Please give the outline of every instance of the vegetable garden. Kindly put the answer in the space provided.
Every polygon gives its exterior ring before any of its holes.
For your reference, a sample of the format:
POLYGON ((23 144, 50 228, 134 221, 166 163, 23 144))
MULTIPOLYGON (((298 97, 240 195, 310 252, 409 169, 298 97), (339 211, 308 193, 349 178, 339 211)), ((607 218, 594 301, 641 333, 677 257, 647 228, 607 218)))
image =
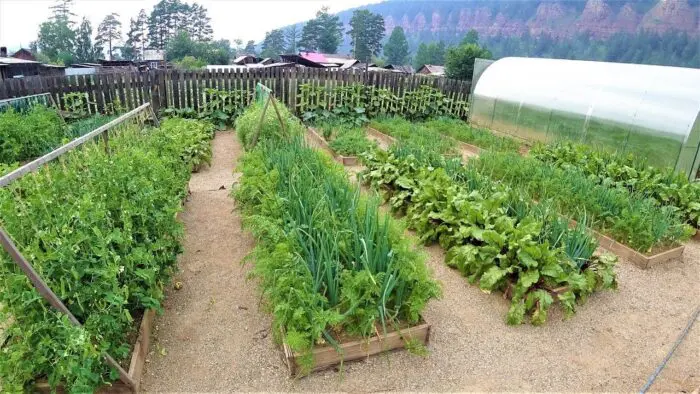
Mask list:
MULTIPOLYGON (((39 104, 0 112, 0 176, 12 174, 0 189, 0 225, 45 286, 44 290, 11 253, 0 254, 0 383, 5 391, 32 391, 44 380, 51 391, 89 392, 123 379, 142 317, 154 309, 173 322, 165 295, 181 288, 178 269, 183 237, 197 236, 187 232, 179 215, 186 208, 191 173, 206 170, 215 158, 211 146, 217 130, 235 129, 235 137, 244 150, 235 167, 241 178, 221 187, 236 204, 235 214, 255 243, 242 263, 259 292, 259 307, 271 317, 270 340, 283 349, 292 374, 305 377, 324 367, 356 359, 400 347, 424 358, 445 357, 429 352, 428 335, 442 326, 434 310, 443 297, 461 299, 465 294, 445 277, 453 275, 484 293, 501 293, 507 301, 491 302, 486 294, 468 294, 469 303, 496 306, 509 327, 526 323, 567 328, 605 313, 629 291, 624 280, 641 275, 600 243, 600 233, 647 256, 685 246, 700 225, 700 188, 683 176, 629 158, 570 144, 523 147, 520 143, 459 121, 467 103, 455 101, 426 86, 398 97, 389 90, 357 84, 329 88, 302 83, 296 108, 289 109, 271 96, 261 103, 243 90, 206 89, 198 111, 171 107, 160 112, 164 120, 148 122, 151 112, 115 110, 103 116, 79 109, 86 105, 77 98, 70 116, 39 104), (360 183, 351 182, 346 169, 312 141, 317 138, 332 155, 361 158, 360 183), (462 144, 478 147, 478 156, 461 154, 462 144), (320 359, 320 349, 336 354, 332 361, 320 359), (388 145, 377 140, 375 130, 394 142, 388 145), (427 327, 420 336, 414 328, 427 327), (573 315, 584 308, 584 317, 573 315)), ((513 333, 541 338, 542 329, 508 327, 513 333)), ((160 356, 151 352, 151 361, 157 365, 171 358, 159 345, 160 356)), ((467 337, 479 334, 461 325, 458 331, 467 337)), ((226 310, 248 311, 248 307, 226 305, 226 310)), ((449 342, 451 333, 435 340, 449 342)), ((126 384, 137 391, 140 382, 126 384)))

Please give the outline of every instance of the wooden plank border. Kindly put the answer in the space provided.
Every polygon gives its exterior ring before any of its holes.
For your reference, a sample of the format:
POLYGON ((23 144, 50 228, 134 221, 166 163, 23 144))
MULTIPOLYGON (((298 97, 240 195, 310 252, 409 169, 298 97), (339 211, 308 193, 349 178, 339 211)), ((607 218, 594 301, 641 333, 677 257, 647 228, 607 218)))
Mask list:
POLYGON ((356 156, 344 156, 339 154, 332 149, 329 144, 313 127, 307 126, 307 135, 311 142, 330 154, 336 161, 343 165, 348 166, 352 166, 357 165, 359 161, 356 156))
MULTIPOLYGON (((421 344, 427 346, 430 338, 431 325, 423 322, 414 326, 395 331, 389 332, 385 335, 376 335, 366 339, 347 342, 339 344, 340 353, 335 347, 328 345, 317 347, 311 350, 313 357, 313 365, 311 372, 323 370, 345 362, 367 358, 371 356, 393 350, 404 349, 409 340, 416 341, 421 344)), ((300 376, 300 367, 297 361, 303 355, 293 352, 286 342, 282 343, 282 356, 289 369, 291 376, 300 376)))

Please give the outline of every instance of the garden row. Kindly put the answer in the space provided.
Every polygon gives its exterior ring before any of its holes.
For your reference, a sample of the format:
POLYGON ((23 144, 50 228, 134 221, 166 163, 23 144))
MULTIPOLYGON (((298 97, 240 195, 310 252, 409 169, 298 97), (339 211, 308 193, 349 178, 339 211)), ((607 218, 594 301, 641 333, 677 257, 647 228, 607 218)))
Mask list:
POLYGON ((409 227, 415 230, 424 242, 438 242, 447 252, 446 263, 455 268, 485 291, 503 290, 512 302, 507 318, 508 324, 521 324, 528 317, 533 324, 545 323, 548 309, 554 301, 559 301, 569 315, 575 311, 575 305, 596 290, 616 288, 616 281, 613 268, 618 258, 608 254, 599 256, 594 254, 598 244, 585 227, 585 221, 571 229, 568 221, 560 217, 551 204, 536 204, 519 190, 495 181, 474 167, 463 166, 460 158, 446 156, 440 150, 442 144, 424 145, 410 137, 400 140, 387 151, 376 150, 363 156, 367 168, 362 174, 362 179, 377 189, 384 191, 393 210, 405 216, 409 227))
POLYGON ((9 168, 15 166, 19 163, 30 160, 43 155, 56 148, 62 144, 80 136, 112 120, 114 116, 96 115, 86 118, 76 119, 68 125, 55 109, 38 104, 18 111, 11 107, 0 112, 0 176, 9 168))
MULTIPOLYGON (((9 337, 0 350, 0 380, 6 392, 32 391, 31 384, 46 378, 53 391, 60 385, 69 392, 92 392, 105 383, 113 382, 119 376, 102 361, 106 353, 123 363, 129 355, 138 318, 148 309, 160 310, 164 287, 176 267, 176 257, 181 249, 180 240, 183 230, 176 217, 181 208, 191 170, 211 157, 212 125, 193 121, 172 119, 163 123, 160 129, 143 129, 133 124, 109 136, 110 154, 106 154, 101 142, 89 143, 0 190, 0 222, 35 269, 84 327, 74 327, 66 316, 52 309, 7 254, 0 254, 0 301, 2 318, 12 317, 6 331, 9 337)), ((34 123, 33 117, 40 118, 48 125, 39 128, 55 127, 56 114, 35 106, 25 115, 9 112, 2 114, 17 122, 16 127, 34 123)), ((35 156, 50 148, 58 139, 25 156, 35 156)))
MULTIPOLYGON (((668 170, 646 169, 647 173, 655 173, 655 180, 647 182, 643 190, 638 178, 631 178, 616 184, 609 179, 604 181, 575 165, 560 166, 546 159, 544 152, 558 151, 557 146, 539 146, 532 150, 532 154, 524 156, 517 154, 517 149, 498 149, 492 144, 490 150, 482 152, 479 158, 471 159, 466 165, 510 187, 515 188, 532 200, 549 202, 554 205, 559 213, 571 219, 585 218, 590 227, 644 254, 653 254, 676 247, 690 238, 694 232, 693 227, 687 223, 692 215, 694 205, 691 198, 699 186, 682 181, 683 175, 674 175, 668 170), (660 179, 663 172, 665 179, 672 179, 666 187, 660 179), (640 184, 635 189, 631 184, 640 184), (674 194, 677 198, 668 198, 674 194)), ((460 141, 475 143, 475 138, 466 138, 467 132, 445 131, 450 121, 434 121, 416 125, 400 118, 372 121, 371 126, 385 133, 418 146, 431 147, 427 150, 445 155, 455 154, 455 145, 448 139, 442 138, 440 132, 455 136, 460 141)), ((462 123, 461 130, 470 130, 469 126, 462 123)), ((616 156, 608 155, 608 160, 613 161, 616 156)), ((455 128, 460 128, 459 123, 455 122, 455 128)), ((497 140, 504 137, 491 136, 497 140)), ((607 167, 615 167, 614 162, 607 167)), ((581 159, 581 165, 587 160, 581 159)))
MULTIPOLYGON (((236 131, 247 151, 238 166, 242 176, 233 194, 244 218, 244 225, 258 241, 252 255, 254 262, 253 273, 259 278, 261 290, 273 315, 273 327, 276 337, 296 354, 294 370, 302 375, 314 369, 314 350, 324 346, 342 353, 341 345, 350 338, 367 338, 412 326, 421 321, 421 312, 429 300, 440 295, 440 287, 431 277, 423 255, 417 252, 396 221, 379 211, 380 200, 365 198, 348 180, 343 168, 321 153, 310 148, 303 142, 305 128, 285 107, 280 108, 283 123, 279 122, 273 111, 268 111, 263 118, 261 105, 253 105, 236 121, 236 131)), ((419 350, 421 341, 403 333, 406 347, 419 350)))

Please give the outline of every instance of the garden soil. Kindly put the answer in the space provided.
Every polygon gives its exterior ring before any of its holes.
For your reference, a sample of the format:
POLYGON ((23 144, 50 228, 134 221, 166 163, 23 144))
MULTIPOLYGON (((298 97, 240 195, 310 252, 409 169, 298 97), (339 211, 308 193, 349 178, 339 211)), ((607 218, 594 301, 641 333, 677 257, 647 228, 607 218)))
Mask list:
MULTIPOLYGON (((553 306, 546 324, 540 327, 529 325, 509 326, 503 321, 510 303, 499 294, 485 294, 443 263, 444 251, 437 245, 426 247, 428 263, 443 286, 443 299, 431 301, 423 315, 432 326, 428 357, 422 357, 399 351, 346 364, 341 374, 333 369, 292 380, 270 333, 271 318, 262 305, 255 281, 246 279, 251 266, 241 263, 253 246, 252 238, 241 229, 241 220, 228 193, 236 179, 232 169, 243 152, 233 133, 218 133, 214 141, 214 159, 211 167, 193 175, 190 185, 192 193, 181 218, 185 225, 185 250, 179 262, 180 271, 175 280, 183 283, 180 290, 169 289, 164 314, 156 319, 153 343, 142 382, 142 389, 147 392, 276 391, 356 391, 635 391, 641 388, 670 349, 700 301, 700 242, 690 243, 682 259, 646 271, 622 260, 617 268, 619 289, 595 294, 570 319, 565 319, 560 308, 553 306)), ((652 391, 692 391, 700 386, 700 322, 697 322, 653 386, 652 391)))

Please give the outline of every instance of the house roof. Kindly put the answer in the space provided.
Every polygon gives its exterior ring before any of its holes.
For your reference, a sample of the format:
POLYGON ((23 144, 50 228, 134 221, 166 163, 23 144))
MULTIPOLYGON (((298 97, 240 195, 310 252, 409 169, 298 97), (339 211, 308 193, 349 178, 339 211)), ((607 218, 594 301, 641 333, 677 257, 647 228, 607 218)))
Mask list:
POLYGON ((285 55, 280 55, 281 61, 284 62, 294 63, 308 67, 319 68, 326 68, 321 63, 314 61, 300 55, 294 54, 289 54, 285 55))
POLYGON ((10 57, 0 57, 0 63, 7 64, 38 64, 39 62, 10 57))
POLYGON ((397 65, 389 64, 384 67, 384 68, 388 70, 392 70, 392 71, 410 74, 415 72, 415 71, 411 65, 397 65))
POLYGON ((445 73, 444 66, 426 64, 419 68, 419 71, 424 68, 425 68, 429 71, 431 75, 445 75, 445 73))

